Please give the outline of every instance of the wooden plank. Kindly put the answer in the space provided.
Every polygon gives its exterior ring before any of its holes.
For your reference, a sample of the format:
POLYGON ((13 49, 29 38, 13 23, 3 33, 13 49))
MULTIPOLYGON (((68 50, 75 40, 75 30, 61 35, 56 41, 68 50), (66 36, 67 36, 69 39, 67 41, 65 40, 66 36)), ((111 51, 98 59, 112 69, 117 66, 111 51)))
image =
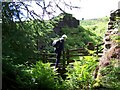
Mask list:
POLYGON ((95 46, 96 47, 104 45, 104 41, 103 43, 101 43, 95 46))
POLYGON ((55 53, 41 53, 38 55, 42 55, 51 56, 55 56, 57 54, 55 53))
POLYGON ((47 58, 47 60, 56 60, 56 58, 47 58))
POLYGON ((68 64, 76 61, 74 60, 67 60, 67 62, 68 64))
MULTIPOLYGON (((58 67, 63 67, 63 64, 62 63, 58 63, 58 67)), ((54 64, 56 63, 51 63, 50 65, 51 67, 56 65, 54 64)), ((64 65, 67 66, 67 64, 64 65)))
POLYGON ((87 53, 88 51, 87 50, 81 51, 81 50, 77 52, 79 53, 87 53))
MULTIPOLYGON (((43 53, 41 54, 40 55, 52 56, 56 56, 56 53, 43 53)), ((61 54, 62 57, 64 54, 61 54)))
POLYGON ((81 48, 77 49, 70 49, 69 52, 74 51, 85 50, 84 48, 81 48))
POLYGON ((70 55, 69 56, 69 57, 80 56, 92 56, 88 54, 89 55, 79 54, 72 54, 70 55))

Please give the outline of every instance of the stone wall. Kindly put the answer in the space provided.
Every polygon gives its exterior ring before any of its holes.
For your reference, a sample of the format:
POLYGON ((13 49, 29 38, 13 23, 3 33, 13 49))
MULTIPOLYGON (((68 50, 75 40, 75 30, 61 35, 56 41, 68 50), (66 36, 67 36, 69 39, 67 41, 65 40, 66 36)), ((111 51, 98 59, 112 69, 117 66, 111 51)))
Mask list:
POLYGON ((103 82, 99 80, 101 80, 101 78, 105 75, 102 75, 101 70, 102 70, 106 67, 112 64, 110 63, 114 61, 113 60, 116 62, 114 66, 113 64, 113 67, 117 67, 115 66, 119 67, 120 65, 120 9, 119 9, 113 12, 111 12, 108 24, 108 28, 107 29, 103 40, 104 42, 104 48, 102 57, 99 59, 99 65, 97 66, 96 71, 95 71, 97 75, 95 75, 96 81, 99 82, 103 82))

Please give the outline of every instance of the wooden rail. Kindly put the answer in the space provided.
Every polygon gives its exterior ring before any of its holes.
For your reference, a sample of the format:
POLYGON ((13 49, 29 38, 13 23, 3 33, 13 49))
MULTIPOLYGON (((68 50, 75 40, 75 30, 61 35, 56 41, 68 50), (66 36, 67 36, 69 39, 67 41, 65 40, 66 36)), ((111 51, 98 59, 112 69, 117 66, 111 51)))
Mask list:
MULTIPOLYGON (((74 49, 63 51, 61 57, 60 63, 58 65, 59 68, 57 69, 58 75, 60 74, 62 78, 66 78, 65 74, 64 73, 68 71, 65 69, 68 64, 71 66, 72 69, 73 65, 74 67, 73 62, 76 62, 71 58, 81 56, 91 56, 89 52, 87 52, 89 51, 84 48, 80 48, 78 49, 74 49)), ((56 54, 54 53, 50 53, 44 52, 40 54, 42 57, 42 59, 44 63, 49 62, 51 63, 51 67, 54 66, 55 66, 56 56, 56 54)), ((99 54, 101 51, 99 47, 103 45, 104 43, 100 44, 99 44, 94 47, 96 47, 95 52, 95 54, 99 56, 99 54)))
POLYGON ((98 55, 100 54, 98 53, 103 53, 102 49, 103 51, 103 48, 99 49, 99 46, 100 48, 103 44, 104 46, 104 42, 95 46, 96 47, 95 51, 97 52, 94 52, 98 55))
MULTIPOLYGON (((61 63, 62 63, 64 67, 66 64, 70 64, 68 63, 75 61, 71 59, 71 57, 84 56, 90 56, 87 50, 83 48, 78 48, 80 49, 75 49, 67 50, 62 52, 60 64, 61 63)), ((55 63, 56 59, 56 54, 54 53, 48 53, 44 52, 40 54, 42 57, 42 59, 44 63, 48 62, 55 63)))
MULTIPOLYGON (((75 61, 70 58, 81 56, 90 56, 92 55, 88 52, 89 51, 84 48, 79 48, 77 49, 73 49, 67 50, 62 52, 60 63, 62 63, 63 66, 67 65, 72 62, 73 62, 75 61)), ((44 63, 48 62, 52 63, 53 66, 56 60, 56 54, 54 53, 50 53, 44 52, 40 54, 42 57, 42 59, 44 63)), ((95 50, 96 55, 101 56, 102 50, 103 48, 100 49, 99 47, 100 47, 105 43, 102 43, 95 46, 96 47, 95 50)))

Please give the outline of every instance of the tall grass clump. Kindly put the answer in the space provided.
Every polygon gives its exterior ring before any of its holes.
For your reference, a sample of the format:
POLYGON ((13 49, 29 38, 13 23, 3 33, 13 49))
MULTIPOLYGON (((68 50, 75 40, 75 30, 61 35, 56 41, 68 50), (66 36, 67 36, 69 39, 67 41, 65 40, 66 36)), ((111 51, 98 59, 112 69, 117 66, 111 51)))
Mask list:
POLYGON ((94 81, 93 75, 93 71, 94 71, 97 65, 97 60, 96 62, 97 58, 92 56, 87 56, 82 58, 81 57, 80 61, 74 61, 76 62, 72 65, 74 66, 69 65, 67 68, 68 72, 66 73, 68 76, 66 82, 66 84, 68 89, 66 90, 75 90, 79 89, 82 90, 86 90, 91 89, 94 81), (71 68, 72 66, 74 68, 71 68))

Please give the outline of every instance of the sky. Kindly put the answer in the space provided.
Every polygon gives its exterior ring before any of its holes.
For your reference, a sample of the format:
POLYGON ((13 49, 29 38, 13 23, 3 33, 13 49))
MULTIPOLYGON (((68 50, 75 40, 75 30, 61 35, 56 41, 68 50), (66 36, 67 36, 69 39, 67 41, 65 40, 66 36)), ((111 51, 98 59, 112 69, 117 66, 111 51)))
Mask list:
POLYGON ((77 17, 75 18, 82 18, 82 17, 86 19, 97 18, 101 17, 108 16, 110 15, 110 11, 113 10, 119 9, 118 8, 118 3, 120 0, 82 0, 81 3, 82 7, 81 5, 80 13, 76 13, 75 15, 75 13, 73 14, 77 17))
MULTIPOLYGON (((110 15, 110 11, 118 9, 118 2, 120 2, 120 0, 65 0, 65 1, 67 4, 72 4, 72 5, 80 7, 80 9, 73 9, 71 10, 65 7, 64 6, 62 3, 59 3, 59 6, 63 8, 63 10, 64 8, 66 12, 73 14, 73 16, 77 18, 79 20, 83 19, 81 18, 87 19, 91 19, 103 17, 108 16, 110 15), (71 1, 71 3, 69 2, 71 1)), ((35 2, 34 1, 31 5, 33 6, 29 9, 33 10, 40 15, 43 13, 39 11, 42 11, 42 9, 40 9, 36 4, 35 6, 35 2)), ((60 10, 57 9, 56 11, 58 12, 54 15, 56 16, 60 14, 60 10)), ((45 0, 47 4, 50 0, 45 0)), ((46 20, 50 18, 46 16, 45 18, 46 20)), ((53 0, 57 2, 59 0, 53 0)), ((52 4, 53 6, 54 8, 54 4, 52 4)))

